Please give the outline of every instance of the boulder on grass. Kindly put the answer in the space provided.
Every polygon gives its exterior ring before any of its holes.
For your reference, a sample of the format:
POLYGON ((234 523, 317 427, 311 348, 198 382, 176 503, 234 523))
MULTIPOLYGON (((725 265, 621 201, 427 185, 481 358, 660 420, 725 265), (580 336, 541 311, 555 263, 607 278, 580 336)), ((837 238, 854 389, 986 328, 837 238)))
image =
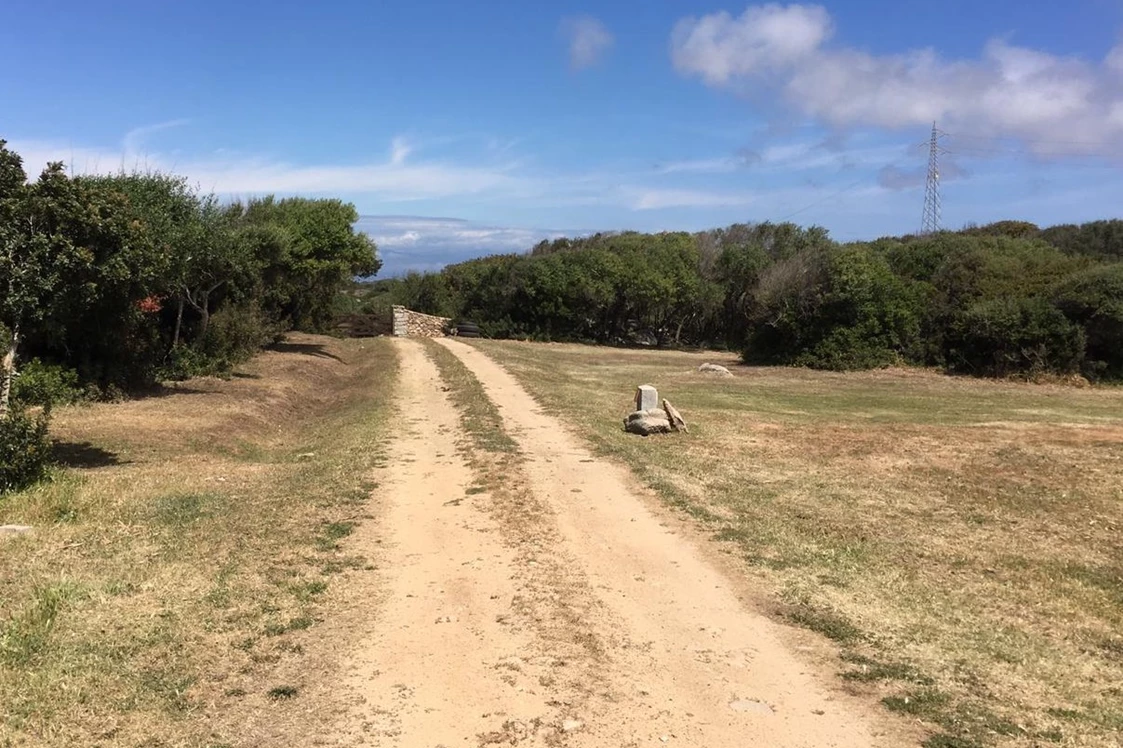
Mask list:
POLYGON ((730 378, 734 376, 730 370, 723 366, 709 363, 704 363, 698 367, 697 372, 718 376, 725 378, 730 378))
POLYGON ((685 420, 677 410, 667 399, 663 399, 662 403, 665 416, 674 431, 681 431, 685 433, 689 433, 685 420))
POLYGON ((659 433, 668 433, 672 431, 672 425, 665 412, 661 408, 645 411, 636 411, 630 414, 624 421, 624 427, 627 432, 646 436, 659 433))

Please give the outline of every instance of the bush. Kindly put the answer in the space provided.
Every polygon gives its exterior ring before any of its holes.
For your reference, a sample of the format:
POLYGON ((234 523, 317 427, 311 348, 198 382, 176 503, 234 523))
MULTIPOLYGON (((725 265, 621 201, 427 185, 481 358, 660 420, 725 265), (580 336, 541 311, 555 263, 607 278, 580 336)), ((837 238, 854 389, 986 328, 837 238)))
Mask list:
POLYGON ((172 350, 161 372, 161 378, 172 380, 183 380, 198 376, 219 375, 228 372, 267 345, 279 341, 281 335, 279 326, 269 324, 261 311, 255 308, 235 307, 225 307, 211 316, 209 325, 203 338, 194 346, 181 345, 172 350))
POLYGON ((1094 267, 1074 274, 1059 284, 1053 291, 1054 305, 1071 321, 1081 327, 1086 339, 1086 358, 1083 373, 1090 378, 1123 378, 1123 262, 1110 265, 1094 267))
POLYGON ((50 463, 51 445, 48 435, 49 413, 45 410, 35 418, 18 408, 9 412, 8 416, 0 419, 0 493, 18 490, 34 483, 45 477, 50 463))
POLYGON ((181 344, 177 346, 169 353, 167 362, 161 369, 159 378, 163 380, 180 381, 213 373, 213 366, 211 361, 205 354, 190 346, 181 344))
POLYGON ((862 369, 896 363, 916 339, 923 297, 891 271, 884 257, 867 246, 857 245, 797 256, 776 263, 762 274, 744 357, 747 362, 786 363, 833 370, 862 369))
POLYGON ((20 367, 13 384, 12 400, 24 406, 48 406, 70 404, 89 398, 91 393, 80 386, 77 372, 62 366, 43 363, 35 358, 20 367))
POLYGON ((212 315, 205 335, 199 343, 198 350, 210 360, 213 373, 224 372, 243 362, 267 345, 280 339, 280 328, 268 323, 260 310, 255 308, 227 306, 212 315))
POLYGON ((1085 342, 1084 332, 1044 298, 1002 298, 975 303, 957 316, 948 332, 948 368, 956 372, 999 377, 1049 372, 1066 374, 1078 371, 1084 358, 1085 342))

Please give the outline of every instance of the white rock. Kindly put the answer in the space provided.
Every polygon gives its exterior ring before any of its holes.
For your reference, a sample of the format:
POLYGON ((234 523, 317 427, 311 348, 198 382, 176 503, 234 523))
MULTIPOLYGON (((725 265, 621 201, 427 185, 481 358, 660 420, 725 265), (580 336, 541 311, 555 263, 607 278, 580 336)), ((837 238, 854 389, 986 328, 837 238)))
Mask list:
POLYGON ((723 366, 709 363, 704 363, 698 367, 697 372, 710 374, 722 377, 732 377, 734 376, 730 370, 723 366))
POLYGON ((0 535, 19 535, 26 534, 32 531, 33 527, 22 525, 0 525, 0 535))
POLYGON ((657 389, 650 385, 642 385, 637 388, 635 399, 635 407, 637 411, 651 411, 659 408, 659 401, 657 389))
POLYGON ((742 699, 733 701, 728 705, 735 711, 770 715, 775 712, 768 704, 752 699, 742 699))

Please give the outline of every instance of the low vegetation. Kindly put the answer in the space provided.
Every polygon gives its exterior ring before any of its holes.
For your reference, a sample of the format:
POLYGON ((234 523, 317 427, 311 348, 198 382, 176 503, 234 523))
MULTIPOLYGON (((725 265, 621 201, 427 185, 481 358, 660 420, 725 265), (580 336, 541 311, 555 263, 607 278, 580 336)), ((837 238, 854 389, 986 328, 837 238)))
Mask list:
POLYGON ((61 465, 48 481, 7 495, 0 504, 0 522, 32 525, 30 534, 0 539, 0 745, 223 746, 251 743, 301 745, 337 705, 325 702, 324 673, 335 672, 340 620, 351 606, 346 597, 350 578, 369 569, 374 559, 353 556, 340 542, 365 519, 373 469, 381 460, 397 364, 390 341, 343 341, 297 334, 237 370, 229 380, 197 379, 139 400, 56 409, 54 450, 61 465))
POLYGON ((624 461, 668 502, 693 516, 760 582, 762 608, 835 641, 840 653, 837 667, 843 682, 881 698, 887 708, 923 720, 933 730, 927 748, 1048 745, 1115 746, 1123 733, 1123 558, 1118 541, 1123 503, 1123 391, 973 380, 902 368, 851 374, 737 366, 732 354, 699 354, 483 341, 476 344, 507 366, 545 407, 575 426, 601 453, 624 461), (622 433, 621 420, 637 383, 653 383, 686 415, 691 434, 643 439, 622 433), (695 370, 704 361, 726 364, 737 376, 713 380, 695 370))
POLYGON ((628 232, 543 242, 528 254, 490 257, 450 266, 438 274, 418 274, 374 284, 366 294, 369 310, 396 302, 417 310, 476 322, 488 337, 663 346, 716 346, 738 351, 749 363, 792 364, 829 370, 866 369, 904 363, 938 366, 954 372, 997 377, 1077 374, 1092 380, 1123 379, 1123 221, 1102 221, 1076 226, 1058 226, 1043 230, 1029 223, 1007 222, 926 236, 909 236, 839 245, 821 228, 802 229, 792 224, 737 225, 696 234, 628 232))

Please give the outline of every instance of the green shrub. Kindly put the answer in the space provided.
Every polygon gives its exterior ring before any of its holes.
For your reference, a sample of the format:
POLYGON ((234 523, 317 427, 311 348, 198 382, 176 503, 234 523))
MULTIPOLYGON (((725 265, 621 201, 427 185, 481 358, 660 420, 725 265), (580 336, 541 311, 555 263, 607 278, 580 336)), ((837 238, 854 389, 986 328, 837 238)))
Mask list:
POLYGON ((212 365, 210 359, 196 348, 182 344, 177 346, 169 353, 167 361, 160 371, 159 378, 163 380, 182 381, 197 376, 202 376, 212 373, 212 365))
POLYGON ((857 245, 799 254, 776 263, 762 273, 749 326, 749 338, 743 356, 746 362, 793 364, 833 370, 863 369, 896 363, 916 339, 923 298, 912 286, 893 274, 885 258, 867 245, 857 245))
POLYGON ((1057 285, 1053 293, 1054 305, 1070 320, 1083 330, 1086 341, 1084 375, 1094 379, 1123 379, 1123 262, 1109 265, 1093 267, 1074 274, 1057 285))
POLYGON ((0 418, 0 493, 21 489, 45 477, 50 463, 51 445, 48 435, 49 413, 44 411, 34 418, 21 408, 15 408, 4 418, 0 418))
POLYGON ((279 328, 268 323, 259 308, 227 306, 212 315, 205 335, 198 345, 198 350, 209 359, 212 369, 210 373, 218 373, 228 371, 249 358, 267 345, 279 339, 279 328))
POLYGON ((13 383, 12 399, 23 406, 45 406, 71 404, 88 398, 92 394, 80 385, 77 372, 62 366, 43 363, 36 358, 20 366, 13 383))
POLYGON ((977 302, 956 317, 947 334, 947 361, 949 369, 956 372, 999 377, 1047 372, 1058 373, 1072 373, 1078 371, 1084 359, 1085 339, 1083 331, 1067 319, 1062 313, 1043 298, 1004 298, 977 302))
POLYGON ((275 324, 270 324, 259 309, 232 306, 223 308, 211 316, 207 331, 201 340, 194 346, 181 345, 172 350, 161 372, 161 378, 171 380, 183 380, 198 376, 219 375, 226 373, 264 347, 280 339, 281 328, 275 324))

